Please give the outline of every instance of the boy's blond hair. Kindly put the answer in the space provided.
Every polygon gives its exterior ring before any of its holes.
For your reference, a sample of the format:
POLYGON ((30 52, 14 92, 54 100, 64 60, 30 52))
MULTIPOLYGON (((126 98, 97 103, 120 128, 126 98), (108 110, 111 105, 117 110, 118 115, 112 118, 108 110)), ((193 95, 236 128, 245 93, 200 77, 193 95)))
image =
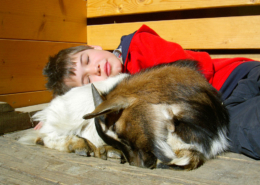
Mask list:
POLYGON ((92 47, 88 46, 84 45, 86 46, 78 46, 65 49, 61 50, 58 54, 49 57, 49 61, 46 65, 43 71, 43 74, 47 77, 47 81, 46 86, 48 89, 53 91, 54 96, 58 95, 62 95, 71 89, 71 87, 67 86, 64 82, 64 78, 68 78, 72 75, 75 75, 74 71, 75 63, 74 61, 73 63, 73 55, 77 54, 79 52, 89 49, 93 49, 92 47))

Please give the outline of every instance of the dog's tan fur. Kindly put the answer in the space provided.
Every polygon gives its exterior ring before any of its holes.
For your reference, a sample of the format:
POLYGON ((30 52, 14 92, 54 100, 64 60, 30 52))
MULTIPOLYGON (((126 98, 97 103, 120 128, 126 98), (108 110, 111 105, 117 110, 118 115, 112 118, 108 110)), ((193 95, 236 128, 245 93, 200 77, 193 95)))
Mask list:
MULTIPOLYGON (((179 61, 184 63, 173 65, 162 66, 133 76, 125 79, 114 88, 111 92, 104 96, 105 100, 91 113, 85 116, 86 119, 104 115, 103 119, 107 127, 116 133, 117 137, 112 138, 120 142, 127 154, 129 163, 133 165, 154 168, 157 158, 165 164, 181 166, 184 169, 194 169, 203 164, 205 160, 213 157, 227 148, 226 132, 228 121, 228 115, 225 108, 221 103, 220 97, 217 92, 196 69, 193 61, 179 61), (198 111, 208 111, 209 117, 198 111), (204 138, 208 143, 204 145, 204 138)), ((106 143, 106 138, 102 138, 106 143)))

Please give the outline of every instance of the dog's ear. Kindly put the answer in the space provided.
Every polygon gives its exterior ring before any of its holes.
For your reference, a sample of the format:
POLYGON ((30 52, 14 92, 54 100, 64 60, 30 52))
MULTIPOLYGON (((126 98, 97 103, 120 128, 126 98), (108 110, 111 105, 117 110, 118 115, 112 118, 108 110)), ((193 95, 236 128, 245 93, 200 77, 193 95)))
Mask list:
POLYGON ((92 90, 93 94, 94 102, 96 109, 91 113, 87 114, 83 116, 83 119, 89 119, 94 118, 98 116, 121 110, 129 106, 129 103, 128 98, 119 95, 111 99, 105 100, 104 100, 98 92, 96 88, 92 84, 92 90))
POLYGON ((96 108, 92 113, 87 114, 83 116, 83 119, 89 119, 94 118, 101 115, 107 114, 113 112, 118 111, 122 109, 123 109, 128 106, 128 103, 127 103, 120 98, 112 98, 114 99, 104 101, 98 106, 96 108))
POLYGON ((101 104, 104 100, 104 99, 93 84, 91 84, 92 92, 92 94, 94 102, 95 107, 96 107, 101 104))

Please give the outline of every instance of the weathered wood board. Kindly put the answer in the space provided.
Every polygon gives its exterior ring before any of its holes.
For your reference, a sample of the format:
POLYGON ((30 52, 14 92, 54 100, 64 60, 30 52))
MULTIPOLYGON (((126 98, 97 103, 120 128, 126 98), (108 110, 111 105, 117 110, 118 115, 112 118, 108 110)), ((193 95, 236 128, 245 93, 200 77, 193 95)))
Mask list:
POLYGON ((39 146, 25 146, 18 143, 15 139, 19 138, 25 131, 21 131, 16 133, 5 135, 0 137, 0 184, 78 184, 76 185, 85 184, 142 184, 182 184, 186 185, 191 184, 240 184, 260 184, 260 162, 239 154, 227 153, 214 159, 209 161, 197 170, 189 171, 178 171, 159 169, 150 170, 136 167, 125 164, 121 164, 116 160, 110 160, 106 161, 92 157, 83 157, 75 154, 56 151, 39 146))

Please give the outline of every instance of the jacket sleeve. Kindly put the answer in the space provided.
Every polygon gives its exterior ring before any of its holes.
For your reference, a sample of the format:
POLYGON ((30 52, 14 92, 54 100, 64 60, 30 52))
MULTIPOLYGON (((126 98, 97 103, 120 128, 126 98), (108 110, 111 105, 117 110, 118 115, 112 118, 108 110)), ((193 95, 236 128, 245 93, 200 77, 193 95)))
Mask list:
POLYGON ((125 65, 125 72, 132 74, 136 73, 143 69, 144 69, 161 64, 170 63, 182 59, 186 59, 195 60, 199 61, 199 66, 200 64, 201 71, 205 76, 210 83, 214 73, 213 69, 213 65, 210 56, 205 52, 196 52, 183 49, 179 44, 172 42, 167 41, 162 38, 155 32, 144 24, 140 29, 136 31, 131 41, 126 58, 125 65))

